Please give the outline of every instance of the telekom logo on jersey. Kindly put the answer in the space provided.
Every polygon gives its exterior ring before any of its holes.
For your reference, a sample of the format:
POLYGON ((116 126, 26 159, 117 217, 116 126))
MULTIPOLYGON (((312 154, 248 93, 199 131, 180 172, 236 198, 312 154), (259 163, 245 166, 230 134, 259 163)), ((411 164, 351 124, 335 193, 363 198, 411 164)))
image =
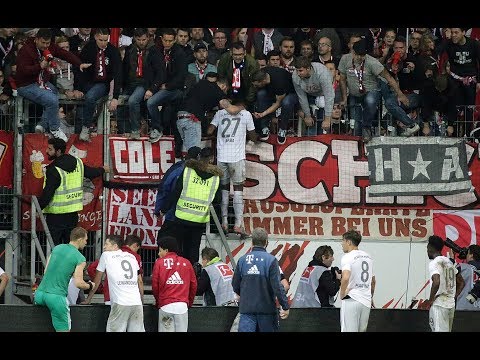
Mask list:
POLYGON ((164 265, 167 269, 171 269, 174 263, 174 260, 171 258, 165 258, 164 260, 163 258, 164 265))

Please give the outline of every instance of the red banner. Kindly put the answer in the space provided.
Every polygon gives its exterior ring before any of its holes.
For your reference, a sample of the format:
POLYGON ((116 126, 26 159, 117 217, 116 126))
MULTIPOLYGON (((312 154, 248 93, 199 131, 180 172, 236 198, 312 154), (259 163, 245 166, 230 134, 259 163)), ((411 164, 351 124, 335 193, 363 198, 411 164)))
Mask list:
POLYGON ((479 194, 480 184, 480 166, 478 144, 467 144, 467 160, 474 190, 465 194, 442 196, 412 196, 368 197, 368 164, 364 144, 351 136, 331 135, 324 135, 315 137, 288 137, 284 145, 277 145, 273 136, 269 142, 247 143, 247 153, 246 172, 247 180, 244 192, 244 199, 273 201, 279 203, 294 203, 349 207, 406 208, 446 209, 451 208, 480 208, 479 194))
POLYGON ((14 133, 1 130, 0 131, 0 187, 6 187, 11 189, 13 186, 13 170, 14 158, 13 153, 14 133))
POLYGON ((108 208, 108 217, 107 233, 124 236, 132 234, 139 236, 142 241, 142 247, 147 248, 156 248, 156 234, 162 223, 162 219, 157 218, 153 213, 156 197, 157 189, 110 189, 109 193, 108 208))
POLYGON ((110 181, 121 183, 158 183, 162 176, 175 161, 174 148, 174 141, 173 137, 162 137, 157 143, 150 143, 147 137, 142 137, 141 140, 134 141, 128 140, 124 137, 114 136, 110 136, 110 151, 112 159, 112 169, 113 175, 110 181))
MULTIPOLYGON (((24 134, 23 161, 23 168, 22 191, 23 195, 33 195, 40 196, 43 188, 44 174, 44 169, 50 162, 46 153, 48 145, 48 138, 42 134, 24 134)), ((100 196, 102 193, 102 180, 99 176, 92 181, 86 178, 84 180, 84 208, 79 214, 79 225, 88 230, 100 230, 102 221, 102 210, 100 196)), ((71 135, 67 145, 67 153, 75 156, 81 158, 85 165, 92 167, 99 167, 103 166, 103 136, 92 137, 90 142, 85 142, 78 140, 78 135, 71 135)), ((23 222, 22 226, 25 229, 30 227, 30 201, 22 203, 23 222)), ((38 229, 42 229, 41 222, 37 221, 38 229)))

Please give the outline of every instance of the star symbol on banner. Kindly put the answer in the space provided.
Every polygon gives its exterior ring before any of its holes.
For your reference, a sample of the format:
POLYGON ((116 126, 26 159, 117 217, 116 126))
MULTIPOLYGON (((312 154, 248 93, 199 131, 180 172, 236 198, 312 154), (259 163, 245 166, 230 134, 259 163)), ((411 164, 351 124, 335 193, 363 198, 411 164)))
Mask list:
POLYGON ((417 156, 415 161, 408 161, 408 163, 414 167, 414 171, 412 180, 414 180, 417 176, 421 174, 425 176, 426 178, 430 180, 430 178, 426 168, 433 161, 424 161, 420 149, 418 149, 417 156))

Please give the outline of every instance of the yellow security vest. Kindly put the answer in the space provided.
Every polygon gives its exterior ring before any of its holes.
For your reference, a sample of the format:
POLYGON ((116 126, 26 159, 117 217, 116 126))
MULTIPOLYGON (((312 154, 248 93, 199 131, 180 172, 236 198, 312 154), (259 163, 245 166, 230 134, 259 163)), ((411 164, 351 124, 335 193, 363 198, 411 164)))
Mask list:
POLYGON ((190 167, 186 167, 183 176, 183 190, 177 202, 176 207, 175 216, 179 219, 185 220, 197 223, 207 223, 210 218, 210 214, 209 207, 213 200, 216 192, 219 186, 219 176, 215 175, 208 179, 204 179, 198 175, 196 171, 190 167))
MULTIPOLYGON (((61 214, 79 211, 83 209, 83 189, 84 167, 83 162, 78 158, 76 158, 77 162, 77 166, 73 172, 67 172, 59 167, 55 167, 60 175, 61 181, 60 185, 56 190, 52 199, 43 212, 53 214, 61 214)), ((46 177, 45 175, 43 187, 45 187, 46 181, 46 177)))

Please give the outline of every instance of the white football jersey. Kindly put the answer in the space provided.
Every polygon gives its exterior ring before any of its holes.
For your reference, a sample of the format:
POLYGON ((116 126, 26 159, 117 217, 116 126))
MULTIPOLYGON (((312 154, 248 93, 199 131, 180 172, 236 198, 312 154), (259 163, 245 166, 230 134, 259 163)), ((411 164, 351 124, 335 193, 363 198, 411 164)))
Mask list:
POLYGON ((347 270, 350 271, 350 275, 349 282, 347 286, 347 294, 353 299, 370 308, 372 299, 371 292, 371 287, 372 277, 374 276, 373 265, 373 261, 369 254, 362 250, 353 250, 343 256, 341 260, 341 271, 347 270))
POLYGON ((211 124, 217 127, 217 161, 225 163, 234 163, 239 161, 245 159, 245 148, 247 131, 251 131, 255 129, 252 114, 246 110, 242 110, 237 115, 231 115, 224 109, 217 111, 211 122, 211 124))
MULTIPOLYGON (((455 306, 456 278, 458 271, 450 259, 444 256, 438 256, 429 263, 429 267, 430 281, 434 274, 439 274, 440 278, 440 284, 433 304, 446 308, 454 308, 455 306)), ((430 288, 431 290, 431 281, 430 283, 430 288)), ((429 290, 428 297, 430 294, 429 290)))
POLYGON ((132 254, 119 250, 114 251, 104 251, 101 256, 97 268, 98 271, 107 272, 108 282, 111 302, 126 306, 142 304, 141 299, 140 291, 138 287, 138 278, 139 266, 137 260, 132 254))

